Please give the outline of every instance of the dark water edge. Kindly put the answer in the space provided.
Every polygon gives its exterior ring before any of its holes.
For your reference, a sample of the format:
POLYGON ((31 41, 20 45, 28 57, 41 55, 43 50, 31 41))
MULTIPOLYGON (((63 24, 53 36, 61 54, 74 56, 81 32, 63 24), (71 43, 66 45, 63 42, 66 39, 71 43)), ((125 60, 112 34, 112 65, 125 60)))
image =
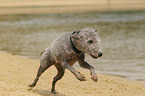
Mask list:
MULTIPOLYGON (((39 60, 39 54, 42 50, 50 45, 52 41, 56 39, 56 38, 73 31, 76 30, 88 27, 97 28, 97 29, 102 40, 104 55, 103 57, 98 59, 99 60, 93 59, 87 55, 85 60, 95 67, 97 73, 109 74, 123 77, 142 82, 145 82, 145 42, 144 44, 145 38, 145 11, 138 12, 112 12, 98 13, 94 12, 66 14, 50 14, 28 15, 0 15, 0 50, 8 52, 14 55, 20 55, 39 60)), ((78 64, 75 64, 76 67, 79 67, 78 64)))

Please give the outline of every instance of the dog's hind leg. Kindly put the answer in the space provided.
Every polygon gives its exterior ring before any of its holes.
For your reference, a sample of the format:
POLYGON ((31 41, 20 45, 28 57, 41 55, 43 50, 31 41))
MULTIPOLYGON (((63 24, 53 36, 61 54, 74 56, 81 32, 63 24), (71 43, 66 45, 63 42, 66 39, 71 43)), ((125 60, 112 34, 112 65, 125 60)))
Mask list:
POLYGON ((53 78, 52 86, 51 93, 56 94, 55 90, 55 86, 56 82, 62 78, 64 74, 65 70, 62 68, 61 64, 55 64, 55 68, 56 66, 58 73, 57 71, 57 75, 53 78))
POLYGON ((48 64, 46 65, 40 65, 35 79, 34 79, 33 83, 28 86, 30 87, 35 87, 39 79, 39 78, 45 70, 49 68, 52 64, 48 64))
POLYGON ((46 55, 44 54, 41 59, 40 61, 40 65, 35 79, 34 79, 33 83, 28 86, 31 87, 35 87, 38 81, 40 76, 41 76, 43 72, 55 63, 55 61, 54 63, 50 55, 46 55))
POLYGON ((34 79, 33 83, 28 86, 31 87, 35 87, 39 79, 39 78, 45 70, 49 68, 51 65, 43 65, 45 66, 41 65, 40 65, 35 79, 34 79))

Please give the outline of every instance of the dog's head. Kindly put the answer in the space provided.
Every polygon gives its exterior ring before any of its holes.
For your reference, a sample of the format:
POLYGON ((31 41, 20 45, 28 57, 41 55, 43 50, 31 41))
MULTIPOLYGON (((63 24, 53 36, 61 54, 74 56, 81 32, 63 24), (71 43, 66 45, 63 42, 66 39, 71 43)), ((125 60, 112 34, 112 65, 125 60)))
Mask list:
POLYGON ((88 54, 94 58, 97 58, 102 56, 103 55, 101 47, 101 40, 98 35, 97 30, 92 28, 86 28, 78 31, 74 31, 71 36, 72 39, 73 37, 73 42, 76 48, 79 50, 88 54))

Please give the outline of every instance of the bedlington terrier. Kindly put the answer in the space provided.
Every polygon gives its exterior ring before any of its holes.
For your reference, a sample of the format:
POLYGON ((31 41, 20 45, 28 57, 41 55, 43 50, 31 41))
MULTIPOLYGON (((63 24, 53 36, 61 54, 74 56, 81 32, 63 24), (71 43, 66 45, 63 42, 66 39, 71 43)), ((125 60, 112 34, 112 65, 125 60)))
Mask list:
POLYGON ((52 87, 51 92, 55 94, 55 86, 56 82, 62 78, 65 72, 65 68, 66 69, 70 70, 71 74, 72 72, 76 78, 81 81, 86 81, 85 77, 79 72, 72 67, 75 62, 78 61, 80 66, 82 67, 90 70, 91 77, 92 81, 93 79, 96 83, 98 79, 93 66, 89 65, 85 60, 85 53, 86 53, 92 57, 95 58, 101 57, 103 55, 101 47, 101 40, 98 35, 97 30, 92 28, 87 28, 77 31, 75 31, 69 34, 67 34, 53 41, 49 48, 44 49, 41 54, 40 65, 36 78, 35 78, 33 83, 28 86, 31 88, 35 87, 38 80, 42 73, 51 66, 54 65, 58 71, 57 75, 53 78, 52 87))

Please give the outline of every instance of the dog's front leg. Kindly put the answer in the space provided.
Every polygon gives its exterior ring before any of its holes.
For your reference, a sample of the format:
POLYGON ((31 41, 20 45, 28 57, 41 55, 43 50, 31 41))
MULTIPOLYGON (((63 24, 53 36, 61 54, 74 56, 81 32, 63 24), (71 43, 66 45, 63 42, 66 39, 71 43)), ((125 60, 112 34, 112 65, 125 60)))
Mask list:
POLYGON ((95 71, 94 67, 88 64, 87 62, 83 61, 79 61, 80 66, 86 69, 89 69, 90 71, 92 81, 93 79, 96 83, 98 80, 98 78, 95 72, 95 71))
POLYGON ((87 69, 91 70, 90 71, 92 81, 93 79, 96 83, 98 80, 98 78, 95 72, 95 71, 94 67, 87 63, 84 59, 85 59, 85 55, 83 53, 78 59, 79 65, 84 68, 87 69))
POLYGON ((81 81, 86 81, 85 77, 81 74, 79 74, 81 73, 76 70, 74 70, 76 69, 64 62, 62 64, 63 68, 70 70, 70 72, 74 74, 77 79, 81 81))

